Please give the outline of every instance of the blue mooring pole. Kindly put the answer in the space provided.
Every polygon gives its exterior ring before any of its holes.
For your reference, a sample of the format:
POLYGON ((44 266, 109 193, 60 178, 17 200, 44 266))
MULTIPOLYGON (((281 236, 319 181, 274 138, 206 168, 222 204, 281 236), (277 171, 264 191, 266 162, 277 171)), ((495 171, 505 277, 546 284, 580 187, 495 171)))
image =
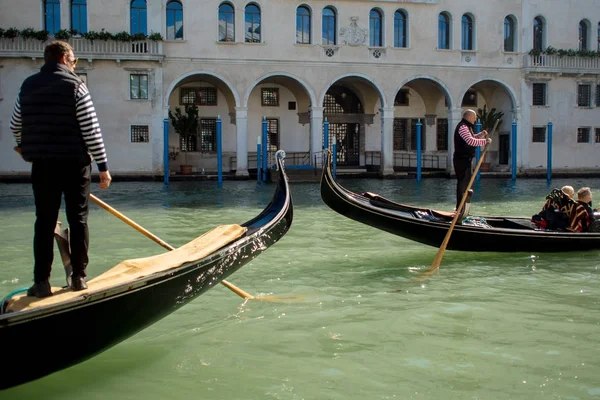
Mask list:
MULTIPOLYGON (((479 119, 475 125, 475 130, 476 134, 482 133, 481 132, 482 128, 483 127, 479 119)), ((476 149, 476 165, 478 164, 481 156, 481 147, 477 146, 476 149)), ((478 170, 477 173, 476 177, 476 181, 480 181, 480 170, 478 170)))
POLYGON ((513 181, 516 180, 517 164, 517 124, 515 119, 512 123, 511 136, 511 168, 512 172, 511 177, 513 181))
POLYGON ((169 150, 169 119, 164 117, 163 123, 164 145, 163 165, 164 175, 164 184, 167 185, 169 184, 169 177, 170 173, 169 158, 170 157, 169 150))
POLYGON ((216 122, 217 148, 217 159, 218 185, 222 185, 223 180, 222 161, 222 120, 218 114, 216 122))
POLYGON ((547 181, 549 182, 551 181, 552 167, 552 140, 553 128, 553 124, 550 120, 548 123, 547 130, 547 134, 548 138, 547 143, 547 181))
POLYGON ((337 143, 336 136, 333 136, 332 141, 332 170, 333 176, 335 179, 336 175, 337 153, 337 143))
POLYGON ((421 149, 422 137, 422 124, 420 120, 420 118, 416 124, 416 142, 417 150, 416 148, 417 162, 417 181, 421 181, 422 171, 422 153, 421 149))
POLYGON ((268 123, 266 117, 263 117, 262 128, 262 167, 262 181, 265 182, 267 181, 268 159, 268 152, 267 148, 268 142, 268 123))
POLYGON ((257 183, 260 183, 261 179, 261 165, 262 161, 261 157, 261 136, 258 136, 257 139, 257 183))
POLYGON ((325 119, 323 129, 323 153, 322 158, 324 163, 326 159, 326 154, 325 150, 329 149, 329 122, 326 117, 325 119))

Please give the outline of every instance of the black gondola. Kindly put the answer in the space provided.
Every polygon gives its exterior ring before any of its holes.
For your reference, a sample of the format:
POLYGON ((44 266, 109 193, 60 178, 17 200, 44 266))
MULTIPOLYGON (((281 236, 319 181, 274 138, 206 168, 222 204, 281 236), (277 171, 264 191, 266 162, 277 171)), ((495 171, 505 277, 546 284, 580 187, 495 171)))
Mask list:
POLYGON ((226 225, 218 227, 175 250, 152 257, 125 261, 100 276, 89 281, 87 290, 79 292, 62 289, 46 299, 37 299, 25 296, 16 296, 3 302, 4 313, 0 317, 0 341, 3 347, 2 357, 5 367, 0 375, 0 389, 4 389, 37 379, 85 360, 113 346, 175 311, 217 284, 281 239, 292 224, 293 210, 287 178, 283 166, 284 154, 281 150, 276 158, 279 171, 277 187, 271 202, 258 216, 241 225, 226 225), (71 338, 80 334, 84 335, 72 345, 71 338), (139 266, 150 268, 140 273, 139 266), (67 338, 68 346, 61 346, 67 338))
MULTIPOLYGON (((340 186, 332 176, 331 165, 331 155, 329 155, 325 164, 321 180, 321 198, 332 210, 351 219, 402 237, 435 247, 440 247, 449 228, 454 214, 397 203, 373 193, 354 193, 340 186)), ((456 224, 446 249, 459 251, 528 252, 561 252, 600 249, 600 232, 587 232, 551 231, 540 229, 531 223, 529 218, 522 217, 482 216, 485 224, 476 225, 456 224)))

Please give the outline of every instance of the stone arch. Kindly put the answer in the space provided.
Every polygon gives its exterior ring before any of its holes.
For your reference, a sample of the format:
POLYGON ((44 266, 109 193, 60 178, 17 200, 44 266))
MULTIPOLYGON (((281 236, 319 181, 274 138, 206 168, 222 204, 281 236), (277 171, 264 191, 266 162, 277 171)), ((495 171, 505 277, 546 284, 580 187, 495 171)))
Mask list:
POLYGON ((168 108, 169 106, 169 99, 173 91, 179 86, 186 82, 189 78, 196 77, 203 77, 201 76, 209 77, 208 81, 219 89, 224 94, 228 101, 230 110, 240 106, 240 100, 239 95, 235 89, 235 86, 230 83, 228 79, 214 72, 202 70, 200 71, 192 71, 180 76, 172 81, 168 88, 164 97, 164 102, 163 107, 168 108))
POLYGON ((376 91, 381 103, 382 108, 387 108, 389 104, 384 94, 384 91, 381 87, 375 80, 370 77, 363 74, 357 73, 352 73, 339 76, 330 81, 324 88, 321 93, 318 101, 317 106, 321 107, 323 106, 325 97, 330 87, 342 80, 346 78, 359 78, 363 80, 368 82, 376 91))
POLYGON ((459 93, 460 95, 457 100, 458 100, 457 104, 459 105, 462 104, 462 100, 467 91, 478 84, 484 82, 492 82, 497 84, 501 86, 508 94, 512 104, 512 109, 515 114, 517 114, 517 110, 520 108, 515 91, 505 82, 496 78, 488 77, 482 77, 473 82, 459 93))
POLYGON ((428 75, 415 75, 406 79, 399 84, 393 92, 388 104, 394 104, 394 100, 399 91, 407 84, 414 81, 419 80, 428 80, 434 82, 440 88, 444 95, 446 99, 448 104, 448 108, 451 109, 454 103, 448 87, 443 81, 436 77, 428 75))
MULTIPOLYGON (((310 103, 306 106, 310 107, 316 104, 316 96, 314 91, 312 87, 302 79, 297 76, 290 73, 284 72, 272 72, 262 76, 257 79, 250 85, 248 87, 245 93, 243 101, 243 107, 248 107, 248 100, 252 92, 256 87, 259 84, 270 78, 279 77, 285 77, 290 79, 300 85, 305 91, 308 96, 310 103)), ((294 92, 294 87, 289 89, 294 92)), ((297 93, 293 94, 297 95, 297 93)))

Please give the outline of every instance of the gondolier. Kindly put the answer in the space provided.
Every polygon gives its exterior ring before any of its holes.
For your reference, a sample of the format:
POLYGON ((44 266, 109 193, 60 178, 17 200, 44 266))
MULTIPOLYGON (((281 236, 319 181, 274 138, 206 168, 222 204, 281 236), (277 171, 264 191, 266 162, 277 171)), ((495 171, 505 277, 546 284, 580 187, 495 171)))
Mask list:
POLYGON ((481 147, 492 142, 491 138, 485 138, 488 132, 485 130, 478 134, 474 134, 474 125, 478 116, 474 110, 468 109, 463 112, 462 119, 456 127, 454 134, 454 147, 453 164, 457 180, 456 195, 456 212, 459 212, 458 208, 471 178, 472 174, 472 160, 475 154, 476 147, 481 147))

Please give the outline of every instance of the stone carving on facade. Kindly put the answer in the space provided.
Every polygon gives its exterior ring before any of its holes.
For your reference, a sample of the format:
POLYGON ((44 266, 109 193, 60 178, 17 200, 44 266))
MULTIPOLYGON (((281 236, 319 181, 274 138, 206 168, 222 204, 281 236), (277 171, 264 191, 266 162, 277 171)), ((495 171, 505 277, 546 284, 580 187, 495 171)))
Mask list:
POLYGON ((343 39, 344 43, 350 46, 359 46, 364 45, 368 36, 368 30, 363 28, 359 27, 357 22, 359 17, 350 17, 350 27, 340 28, 340 35, 343 39))

